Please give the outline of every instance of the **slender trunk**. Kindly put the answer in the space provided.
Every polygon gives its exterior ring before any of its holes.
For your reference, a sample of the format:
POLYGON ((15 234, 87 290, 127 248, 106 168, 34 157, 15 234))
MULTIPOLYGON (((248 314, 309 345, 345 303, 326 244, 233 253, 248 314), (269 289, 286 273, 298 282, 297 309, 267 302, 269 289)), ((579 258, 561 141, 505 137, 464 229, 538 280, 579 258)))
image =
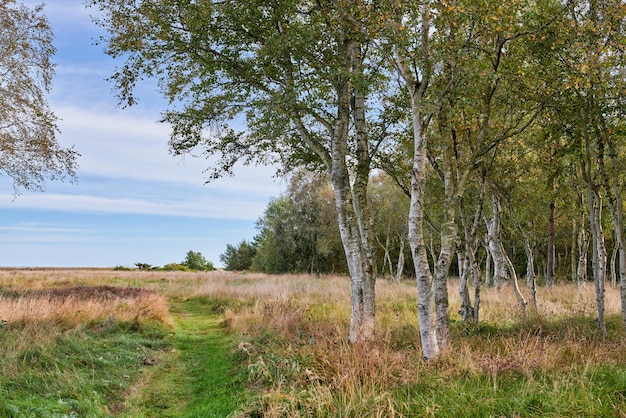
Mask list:
POLYGON ((464 265, 465 255, 463 251, 459 248, 460 246, 459 242, 458 244, 457 242, 457 251, 456 256, 457 260, 458 276, 461 277, 464 273, 465 269, 464 265))
MULTIPOLYGON (((353 111, 356 136, 356 152, 357 160, 354 183, 352 189, 354 210, 356 217, 362 254, 361 261, 364 274, 363 289, 363 310, 362 333, 364 340, 372 340, 374 336, 375 318, 375 287, 373 242, 371 230, 372 224, 372 218, 370 213, 367 193, 371 166, 369 152, 369 144, 365 113, 365 96, 358 90, 354 90, 354 106, 353 111)), ((355 43, 354 52, 351 57, 353 62, 352 69, 358 74, 362 72, 360 68, 362 61, 360 46, 355 43)))
POLYGON ((488 234, 488 246, 492 259, 494 272, 493 277, 493 283, 496 288, 500 288, 503 282, 505 282, 507 277, 506 274, 507 264, 501 243, 500 236, 500 219, 501 207, 498 197, 492 193, 491 196, 491 216, 483 218, 486 225, 488 234))
POLYGON ((576 217, 572 217, 572 230, 570 246, 571 247, 570 260, 571 279, 572 283, 576 282, 577 258, 576 252, 577 248, 577 241, 578 227, 576 217))
MULTIPOLYGON (((592 266, 594 282, 596 293, 597 316, 598 326, 602 334, 606 336, 606 326, 604 317, 605 309, 605 289, 606 261, 607 255, 601 220, 602 202, 598 187, 595 183, 591 173, 592 167, 591 140, 586 123, 583 127, 583 134, 585 142, 585 159, 583 162, 583 170, 587 186, 587 201, 589 213, 589 221, 592 240, 592 266)), ((587 122, 587 114, 583 113, 583 120, 587 122)))
POLYGON ((527 258, 527 264, 526 271, 527 269, 526 283, 527 287, 531 288, 533 306, 536 312, 537 308, 536 285, 536 276, 534 270, 534 257, 532 247, 529 240, 528 236, 524 233, 524 245, 525 251, 527 258))
POLYGON ((589 193, 590 227, 593 247, 592 248, 592 266, 596 295, 596 299, 598 319, 598 326, 603 335, 606 335, 606 327, 604 318, 605 306, 605 286, 606 264, 607 253, 606 250, 601 222, 601 214, 602 206, 601 199, 597 192, 593 191, 592 187, 588 185, 589 193))
POLYGON ((484 193, 484 185, 482 185, 479 199, 479 204, 477 205, 472 224, 470 228, 463 206, 462 201, 459 201, 459 214, 464 235, 465 247, 465 257, 463 269, 463 275, 459 290, 461 299, 461 309, 460 313, 463 320, 473 319, 476 324, 479 320, 480 298, 480 287, 481 276, 479 267, 476 261, 475 256, 479 244, 476 239, 478 227, 481 221, 481 217, 483 209, 484 193), (472 308, 467 285, 469 273, 472 275, 474 283, 474 307, 472 308))
POLYGON ((459 293, 461 304, 459 313, 463 322, 466 322, 474 318, 474 313, 469 293, 468 284, 468 278, 470 270, 470 263, 469 258, 467 255, 464 262, 463 273, 461 274, 459 282, 459 293))
POLYGON ((418 296, 418 317, 423 356, 428 360, 436 358, 440 354, 433 308, 433 276, 430 269, 424 237, 424 192, 427 157, 427 128, 431 116, 425 112, 422 101, 427 88, 431 73, 429 52, 430 20, 429 22, 430 11, 428 2, 424 2, 421 7, 422 26, 421 31, 420 53, 423 59, 423 66, 418 73, 400 56, 396 53, 396 62, 400 77, 403 79, 410 99, 413 134, 413 160, 410 172, 411 184, 411 196, 408 226, 408 236, 415 268, 418 296))
POLYGON ((376 240, 380 246, 383 250, 384 254, 383 259, 383 264, 381 274, 384 274, 385 268, 388 267, 391 281, 394 277, 393 265, 390 254, 390 249, 391 239, 389 230, 388 226, 386 234, 385 242, 383 245, 380 241, 377 236, 376 240))
POLYGON ((411 200, 409 218, 409 239, 415 267, 418 293, 418 315, 423 354, 426 359, 432 359, 438 356, 440 352, 433 313, 433 280, 428 262, 426 246, 424 241, 423 220, 423 214, 424 180, 426 164, 426 140, 422 137, 420 116, 417 108, 414 112, 415 146, 414 162, 411 172, 411 200))
POLYGON ((463 190, 464 184, 458 184, 456 188, 453 183, 453 175, 451 151, 450 147, 446 147, 443 153, 442 165, 444 184, 444 220, 440 232, 441 249, 434 270, 434 287, 437 335, 439 345, 441 349, 448 347, 450 343, 449 338, 449 330, 448 297, 447 280, 450 266, 455 249, 457 237, 457 231, 455 219, 457 202, 457 197, 462 194, 463 190))
POLYGON ((532 287, 532 283, 535 281, 534 260, 534 255, 532 247, 529 240, 527 236, 524 236, 524 248, 526 255, 527 259, 526 266, 526 283, 528 287, 532 287))
POLYGON ((616 288, 617 282, 617 278, 616 265, 617 257, 619 250, 619 244, 616 237, 614 243, 612 250, 609 264, 610 270, 610 280, 612 288, 616 288))
POLYGON ((481 302, 480 295, 481 288, 480 271, 478 264, 475 260, 473 253, 470 259, 473 266, 474 288, 474 309, 473 311, 474 317, 473 317, 475 325, 479 323, 480 305, 481 302))
MULTIPOLYGON (((510 258, 506 253, 502 247, 501 249, 502 253, 505 259, 513 284, 515 293, 521 308, 522 312, 525 313, 526 311, 527 302, 521 292, 519 287, 517 275, 513 264, 510 258)), ((500 243, 501 247, 503 245, 500 243)))
MULTIPOLYGON (((598 142, 598 163, 603 185, 608 199, 609 208, 613 225, 615 241, 613 252, 611 259, 611 270, 613 287, 615 287, 617 279, 616 264, 616 258, 619 258, 619 270, 622 322, 624 327, 626 327, 626 240, 624 236, 623 214, 621 194, 621 188, 619 182, 619 172, 617 166, 617 152, 609 139, 601 135, 598 142), (611 179, 609 179, 604 162, 604 142, 608 142, 610 162, 611 179)), ((601 131, 606 134, 606 128, 601 131)))
POLYGON ((405 239, 404 235, 400 235, 399 252, 397 263, 396 274, 396 282, 400 284, 402 277, 404 268, 404 264, 405 260, 404 255, 405 239))
POLYGON ((492 282, 491 262, 491 254, 487 243, 486 242, 484 246, 486 251, 485 262, 485 286, 490 287, 492 282))
POLYGON ((550 211, 548 229, 548 241, 547 258, 546 281, 546 287, 551 288, 554 283, 555 261, 555 202, 551 200, 550 205, 550 211))
POLYGON ((578 252, 578 258, 576 272, 576 278, 579 291, 581 290, 587 280, 588 253, 589 247, 589 238, 584 214, 583 212, 581 226, 578 232, 577 242, 578 252))

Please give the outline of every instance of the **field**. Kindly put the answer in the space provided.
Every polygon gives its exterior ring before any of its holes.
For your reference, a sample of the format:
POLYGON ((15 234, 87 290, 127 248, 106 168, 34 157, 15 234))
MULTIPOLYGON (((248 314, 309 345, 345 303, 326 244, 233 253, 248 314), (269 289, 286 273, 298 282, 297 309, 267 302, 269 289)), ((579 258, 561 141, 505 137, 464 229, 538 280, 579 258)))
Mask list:
POLYGON ((274 276, 216 271, 198 273, 52 269, 30 270, 0 269, 0 417, 359 417, 626 417, 626 340, 619 315, 619 289, 607 288, 607 338, 595 329, 593 285, 579 291, 574 284, 559 284, 551 290, 538 289, 538 309, 521 315, 512 289, 483 289, 480 325, 460 323, 456 280, 449 281, 452 347, 430 364, 422 360, 417 326, 415 283, 394 284, 380 279, 377 285, 377 336, 374 344, 348 345, 349 279, 342 277, 274 276))

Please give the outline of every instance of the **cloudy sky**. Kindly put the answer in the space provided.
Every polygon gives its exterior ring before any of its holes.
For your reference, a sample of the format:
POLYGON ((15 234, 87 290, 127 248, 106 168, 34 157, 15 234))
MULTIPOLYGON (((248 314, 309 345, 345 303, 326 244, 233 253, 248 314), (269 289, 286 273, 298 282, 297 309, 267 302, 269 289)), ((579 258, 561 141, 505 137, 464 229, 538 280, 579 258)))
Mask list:
MULTIPOLYGON (((12 197, 12 182, 4 176, 0 177, 0 266, 100 267, 131 266, 139 262, 157 265, 182 261, 188 250, 199 251, 209 260, 219 266, 219 256, 227 246, 255 236, 255 222, 271 198, 279 195, 284 184, 273 178, 274 169, 266 167, 239 167, 234 175, 205 185, 207 162, 199 158, 171 156, 168 151, 168 126, 156 122, 165 104, 149 83, 141 87, 139 105, 129 109, 121 109, 107 79, 113 72, 116 63, 94 43, 100 32, 89 16, 95 12, 85 8, 82 0, 47 0, 45 10, 55 34, 56 57, 56 76, 49 103, 59 118, 60 144, 74 147, 80 154, 77 184, 48 183, 44 193, 25 192, 17 198, 12 197)), ((26 4, 33 5, 41 2, 28 0, 26 4)))

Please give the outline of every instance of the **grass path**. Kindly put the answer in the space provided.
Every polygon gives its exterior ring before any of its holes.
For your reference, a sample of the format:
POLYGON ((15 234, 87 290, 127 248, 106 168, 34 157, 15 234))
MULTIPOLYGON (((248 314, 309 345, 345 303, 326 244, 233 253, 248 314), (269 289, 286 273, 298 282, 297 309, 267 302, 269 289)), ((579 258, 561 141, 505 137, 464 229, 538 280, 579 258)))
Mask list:
POLYGON ((236 409, 244 395, 245 385, 234 373, 235 364, 230 353, 232 342, 220 327, 221 315, 217 314, 206 299, 192 299, 184 301, 171 301, 171 309, 175 322, 175 329, 171 337, 172 351, 164 355, 136 387, 130 397, 122 417, 226 417, 236 409))

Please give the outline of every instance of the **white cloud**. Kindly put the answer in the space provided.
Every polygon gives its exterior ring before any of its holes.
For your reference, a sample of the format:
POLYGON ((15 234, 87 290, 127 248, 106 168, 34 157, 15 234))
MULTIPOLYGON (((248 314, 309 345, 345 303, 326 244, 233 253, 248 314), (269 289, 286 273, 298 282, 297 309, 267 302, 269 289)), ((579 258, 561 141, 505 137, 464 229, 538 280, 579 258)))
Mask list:
MULTIPOLYGON (((72 107, 57 107, 56 111, 61 120, 59 124, 61 131, 60 141, 66 146, 75 145, 75 149, 82 155, 79 161, 79 175, 85 175, 121 179, 129 179, 171 183, 177 182, 201 186, 207 178, 205 171, 210 164, 206 159, 190 157, 173 157, 168 151, 169 127, 144 115, 123 111, 104 112, 72 107)), ((235 171, 235 176, 217 180, 205 186, 208 190, 233 193, 240 192, 252 195, 277 196, 280 192, 279 184, 273 177, 276 168, 261 166, 238 166, 235 171)))
POLYGON ((239 219, 256 219, 264 210, 267 202, 263 200, 255 200, 244 197, 232 196, 220 196, 214 199, 206 198, 170 201, 166 200, 153 201, 129 198, 116 198, 88 195, 54 194, 47 193, 43 194, 23 195, 12 201, 9 194, 0 194, 0 208, 14 208, 51 210, 71 212, 159 215, 193 217, 202 218, 239 219))

